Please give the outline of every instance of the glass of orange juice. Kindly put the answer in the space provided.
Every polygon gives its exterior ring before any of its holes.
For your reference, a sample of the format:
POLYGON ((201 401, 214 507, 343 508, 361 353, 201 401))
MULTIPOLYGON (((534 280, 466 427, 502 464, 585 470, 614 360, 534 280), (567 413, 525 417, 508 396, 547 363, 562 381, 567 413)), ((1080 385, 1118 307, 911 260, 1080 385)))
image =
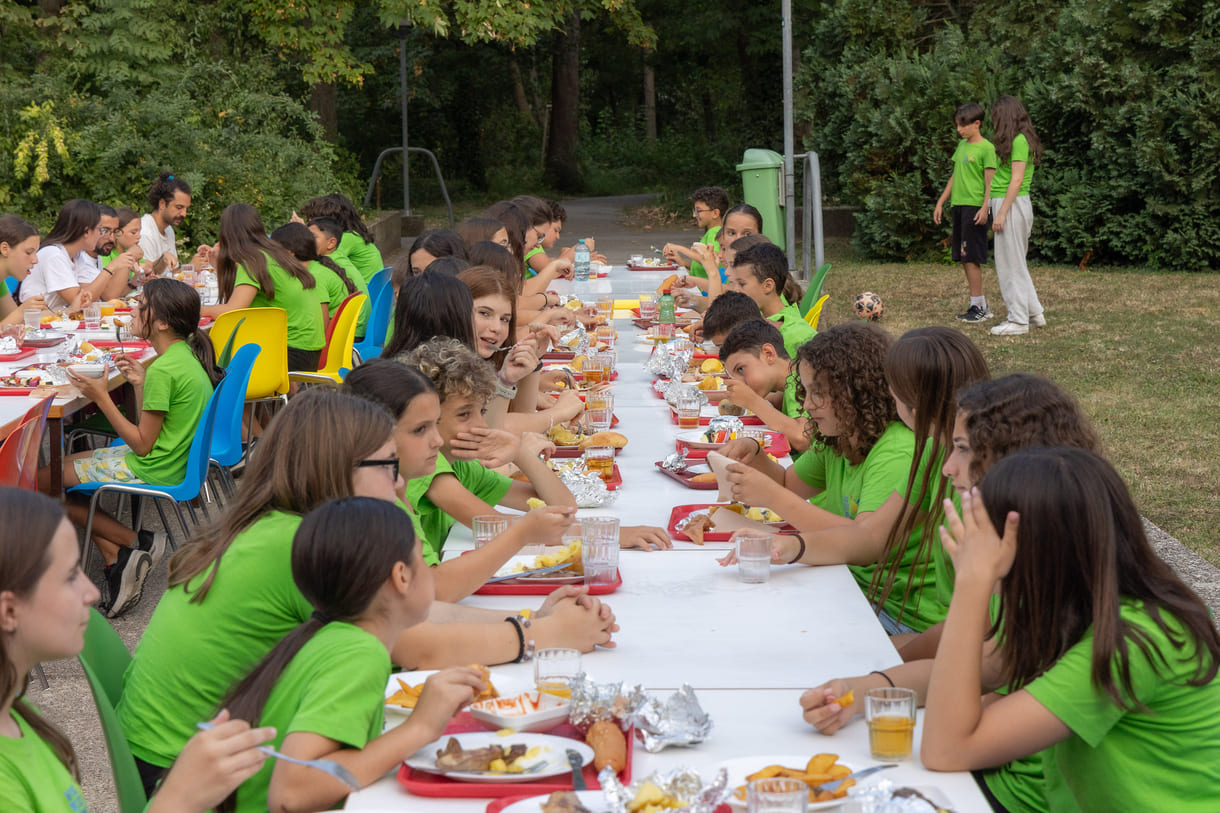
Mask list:
POLYGON ((110 301, 103 301, 99 303, 100 315, 102 318, 115 316, 115 307, 110 301))
POLYGON ((913 746, 913 736, 916 714, 916 698, 914 690, 900 687, 884 687, 869 690, 866 696, 866 718, 869 731, 870 750, 873 758, 882 761, 902 760, 911 758, 913 746))
POLYGON ((534 668, 535 684, 538 691, 563 698, 571 698, 570 681, 581 671, 581 654, 579 650, 566 648, 539 649, 534 656, 534 668))

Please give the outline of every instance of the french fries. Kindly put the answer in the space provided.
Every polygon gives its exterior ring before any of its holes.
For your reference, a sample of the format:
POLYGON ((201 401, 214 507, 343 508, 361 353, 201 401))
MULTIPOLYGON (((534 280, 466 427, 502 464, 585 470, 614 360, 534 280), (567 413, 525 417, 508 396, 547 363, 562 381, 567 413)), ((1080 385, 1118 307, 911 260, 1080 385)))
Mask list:
POLYGON ((414 709, 425 685, 422 683, 417 686, 413 686, 399 678, 397 680, 400 688, 384 701, 386 705, 394 705, 409 709, 414 709))
MULTIPOLYGON (((848 789, 855 784, 855 780, 847 780, 832 792, 823 790, 819 791, 813 790, 819 785, 846 777, 851 773, 851 769, 838 763, 838 754, 821 753, 813 756, 803 768, 790 768, 780 765, 769 765, 746 777, 746 783, 759 779, 780 777, 796 779, 805 782, 810 788, 809 803, 825 802, 845 797, 848 789)), ((746 785, 740 785, 734 791, 735 797, 744 801, 746 797, 746 785)))

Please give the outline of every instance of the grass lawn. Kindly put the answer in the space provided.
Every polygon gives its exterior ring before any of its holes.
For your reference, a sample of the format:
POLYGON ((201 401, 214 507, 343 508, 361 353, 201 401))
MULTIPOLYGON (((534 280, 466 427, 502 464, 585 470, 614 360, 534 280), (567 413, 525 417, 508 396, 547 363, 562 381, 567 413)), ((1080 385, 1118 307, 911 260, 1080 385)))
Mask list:
POLYGON ((960 327, 981 348, 995 376, 1016 372, 1034 372, 1052 379, 1076 395, 1102 437, 1105 453, 1123 475, 1143 515, 1211 562, 1220 567, 1220 372, 1220 275, 1098 269, 1083 272, 1073 267, 1035 267, 1031 270, 1049 325, 1018 337, 993 337, 988 330, 1005 315, 993 268, 984 268, 985 292, 996 319, 970 326, 952 318, 969 304, 960 265, 877 263, 854 258, 846 240, 827 245, 827 260, 833 264, 825 285, 830 295, 821 318, 823 327, 853 318, 853 296, 867 290, 877 293, 886 305, 881 324, 895 336, 915 327, 938 323, 960 327))

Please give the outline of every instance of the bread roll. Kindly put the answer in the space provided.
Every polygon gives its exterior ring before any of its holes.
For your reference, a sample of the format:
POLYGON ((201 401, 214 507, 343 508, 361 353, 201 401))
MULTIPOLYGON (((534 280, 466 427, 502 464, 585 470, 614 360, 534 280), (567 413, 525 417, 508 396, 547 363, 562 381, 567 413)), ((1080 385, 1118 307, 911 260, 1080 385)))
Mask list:
POLYGON ((713 483, 717 481, 715 473, 711 472, 706 472, 693 476, 689 482, 696 483, 713 483))
POLYGON ((608 765, 613 767, 616 773, 621 772, 626 767, 626 740, 622 731, 614 722, 604 721, 598 721, 591 726, 586 736, 586 742, 594 751, 594 764, 599 772, 608 765))
POLYGON ((627 437, 621 433, 610 431, 596 432, 582 440, 579 444, 579 448, 584 449, 596 446, 610 446, 617 449, 624 448, 627 443, 627 437))
POLYGON ((657 293, 661 294, 675 286, 679 280, 679 275, 675 274, 672 274, 663 281, 657 289, 657 293))

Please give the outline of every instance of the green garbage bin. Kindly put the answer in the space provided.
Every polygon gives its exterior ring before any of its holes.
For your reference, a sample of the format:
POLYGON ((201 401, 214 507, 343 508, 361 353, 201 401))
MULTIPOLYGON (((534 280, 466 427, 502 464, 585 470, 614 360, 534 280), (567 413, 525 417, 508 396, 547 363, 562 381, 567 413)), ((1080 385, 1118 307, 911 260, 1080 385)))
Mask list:
POLYGON ((742 162, 735 167, 741 174, 745 202, 758 209, 763 219, 763 232, 773 243, 782 248, 786 248, 786 224, 783 208, 785 198, 783 186, 783 156, 771 150, 757 148, 745 149, 742 162))

